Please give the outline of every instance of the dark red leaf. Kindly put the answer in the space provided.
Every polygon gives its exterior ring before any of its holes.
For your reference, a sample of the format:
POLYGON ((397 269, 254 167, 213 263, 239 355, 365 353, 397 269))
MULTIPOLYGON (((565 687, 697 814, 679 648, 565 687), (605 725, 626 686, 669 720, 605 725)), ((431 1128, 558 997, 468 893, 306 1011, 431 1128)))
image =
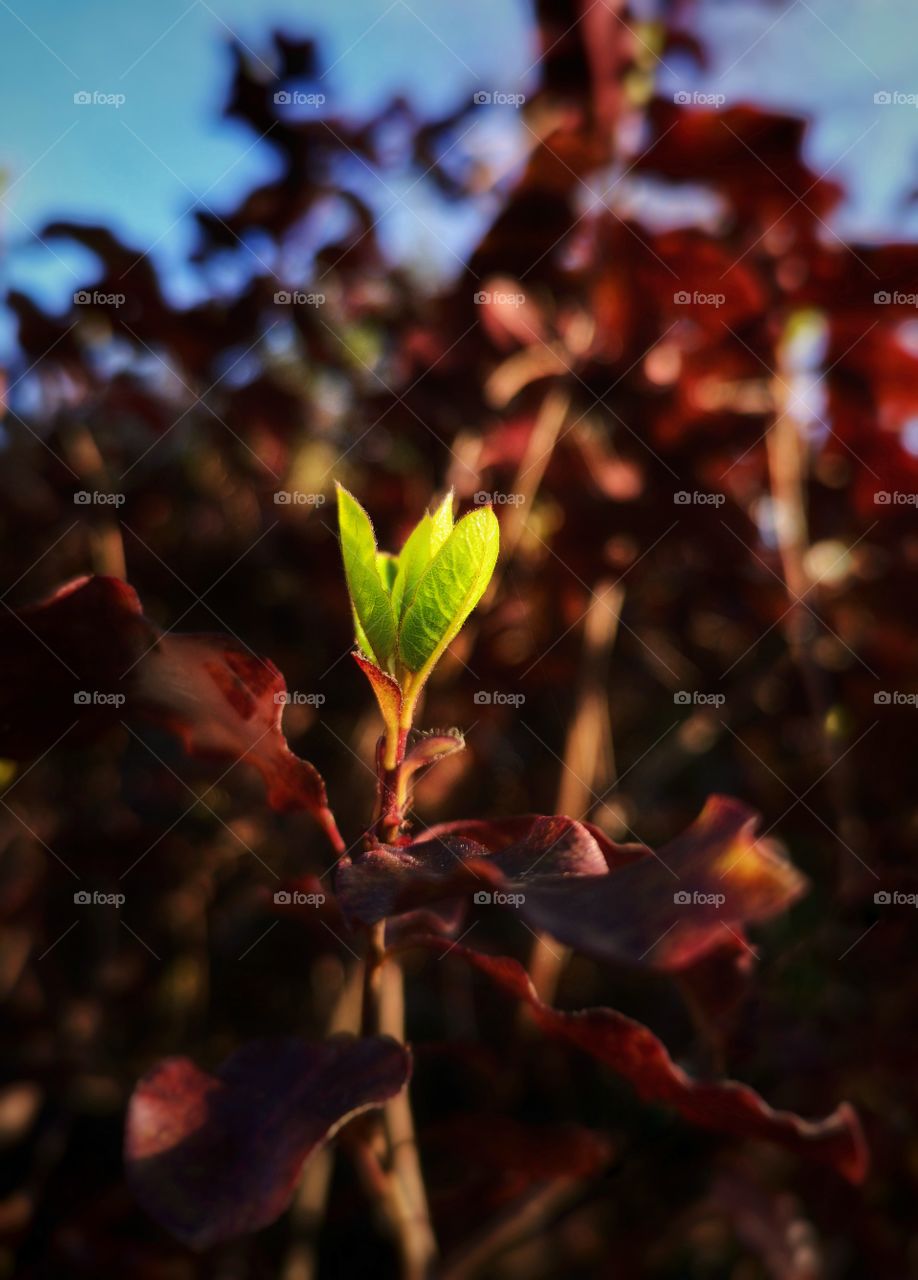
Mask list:
POLYGON ((424 839, 406 847, 384 846, 338 865, 335 887, 346 915, 367 924, 426 903, 474 891, 500 890, 493 901, 513 907, 530 928, 543 930, 569 946, 602 959, 641 963, 667 970, 681 970, 727 943, 741 943, 743 926, 771 919, 803 893, 806 881, 769 843, 755 838, 756 816, 736 800, 713 796, 692 827, 656 854, 638 845, 617 846, 595 829, 566 817, 518 819, 504 824, 474 823, 448 824, 428 831, 424 839), (476 835, 491 847, 475 842, 476 835))
POLYGON ((0 692, 0 755, 22 760, 45 750, 70 729, 85 738, 135 714, 155 720, 179 737, 188 753, 224 762, 246 761, 257 769, 266 783, 268 803, 277 810, 308 810, 336 837, 323 782, 313 766, 290 751, 280 726, 287 691, 283 676, 272 663, 254 656, 237 641, 224 636, 170 634, 145 617, 137 595, 129 585, 111 576, 75 579, 38 604, 0 618, 0 661, 8 675, 0 692))
MULTIPOLYGON (((471 819, 436 824, 424 833, 423 840, 444 836, 460 836, 479 843, 492 853, 500 852, 513 845, 540 839, 545 823, 570 824, 588 833, 599 848, 609 870, 614 870, 649 855, 651 851, 645 846, 638 843, 617 844, 593 824, 559 816, 549 818, 531 814, 498 819, 471 819)), ((574 836, 568 826, 555 827, 557 835, 564 831, 567 835, 574 836)), ((592 858, 592 849, 585 845, 587 858, 592 858)))
POLYGON ((596 957, 646 963, 670 971, 684 968, 731 940, 737 941, 745 924, 765 922, 785 909, 804 893, 807 881, 769 842, 755 838, 757 816, 737 801, 719 796, 711 797, 697 820, 681 835, 662 848, 657 856, 643 858, 604 877, 553 879, 536 875, 517 879, 526 896, 521 909, 531 927, 543 929, 565 943, 596 957))
POLYGON ((335 872, 335 891, 343 911, 350 921, 368 924, 470 891, 479 883, 502 883, 500 870, 489 865, 482 846, 458 837, 451 839, 434 839, 421 844, 402 847, 386 845, 371 849, 354 859, 346 856, 340 860, 335 872))
POLYGON ((868 1166, 868 1155, 858 1115, 848 1103, 842 1103, 823 1121, 808 1121, 792 1113, 773 1110, 752 1088, 735 1081, 702 1082, 691 1079, 670 1057, 664 1045, 645 1026, 610 1008, 591 1008, 576 1012, 561 1012, 540 1000, 523 966, 511 958, 485 955, 458 944, 431 938, 423 943, 437 954, 457 956, 485 974, 506 993, 530 1005, 536 1023, 547 1034, 573 1043, 629 1081, 643 1101, 668 1104, 694 1125, 724 1133, 776 1142, 797 1154, 827 1164, 855 1184, 864 1181, 868 1166))
POLYGON ((407 1048, 384 1036, 313 1044, 295 1039, 251 1042, 233 1054, 213 1076, 183 1057, 163 1061, 139 1082, 129 1104, 125 1143, 127 1178, 135 1195, 147 1212, 177 1237, 197 1250, 260 1228, 275 1220, 289 1203, 302 1165, 347 1119, 396 1095, 410 1078, 410 1056, 407 1048))

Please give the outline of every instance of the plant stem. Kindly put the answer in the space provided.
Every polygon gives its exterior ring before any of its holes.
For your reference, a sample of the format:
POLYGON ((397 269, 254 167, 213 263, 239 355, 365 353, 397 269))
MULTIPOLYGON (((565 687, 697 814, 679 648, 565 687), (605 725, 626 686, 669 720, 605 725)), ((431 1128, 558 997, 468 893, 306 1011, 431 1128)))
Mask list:
MULTIPOLYGON (((437 1252, 437 1245, 432 1225, 424 1178, 415 1137, 414 1123, 408 1087, 387 1103, 384 1112, 384 1121, 390 1151, 391 1171, 401 1190, 401 1198, 396 1206, 401 1210, 399 1242, 402 1260, 404 1280, 424 1280, 431 1275, 437 1252)), ((404 1041, 404 981, 401 966, 393 961, 383 971, 382 994, 382 1030, 400 1041, 404 1041)))
MULTIPOLYGON (((825 769, 821 776, 835 809, 835 830, 843 847, 856 849, 865 845, 867 830, 857 817, 853 802, 856 788, 846 751, 842 751, 840 737, 829 728, 832 699, 825 671, 815 657, 814 628, 819 616, 818 597, 815 608, 805 601, 819 585, 819 578, 813 578, 805 563, 809 540, 806 500, 807 469, 809 461, 803 423, 789 384, 793 373, 785 341, 776 351, 774 381, 775 414, 765 438, 769 483, 778 518, 776 522, 777 539, 789 604, 784 616, 784 629, 789 651, 799 671, 819 737, 825 769)), ((851 864, 841 862, 836 848, 826 877, 836 882, 851 864)))
MULTIPOLYGON (((596 586, 585 619, 581 672, 574 711, 568 730, 554 812, 588 819, 597 801, 604 799, 614 785, 616 772, 608 696, 608 671, 611 653, 617 635, 624 594, 623 587, 603 579, 596 586), (601 795, 597 796, 595 788, 602 785, 601 795)), ((529 972, 540 998, 547 1003, 553 1003, 561 976, 571 954, 570 949, 537 933, 530 957, 529 972)), ((521 1005, 520 1020, 527 1025, 531 1025, 531 1019, 521 1005)))
POLYGON ((364 964, 363 998, 362 1009, 362 1030, 364 1035, 377 1035, 382 1033, 382 978, 385 950, 385 921, 381 921, 367 928, 367 943, 364 964))
MULTIPOLYGON (((426 1280, 431 1275, 437 1249, 415 1137, 408 1087, 384 1105, 382 1126, 388 1152, 388 1179, 382 1183, 386 1214, 397 1233, 403 1280, 426 1280)), ((397 963, 386 964, 384 920, 367 928, 364 970, 362 1028, 365 1035, 384 1034, 405 1042, 403 972, 397 963)), ((377 753, 378 787, 377 813, 373 828, 374 838, 389 845, 397 839, 403 825, 408 797, 408 780, 403 765, 410 723, 397 726, 395 740, 383 740, 377 753)))
MULTIPOLYGON (((335 1151, 331 1145, 327 1145, 314 1155, 304 1166, 291 1208, 290 1221, 291 1241, 282 1265, 280 1280, 315 1280, 318 1273, 318 1245, 321 1228, 326 1215, 329 1193, 334 1169, 335 1151)), ((360 1017, 360 981, 359 966, 355 965, 345 974, 328 1016, 325 1034, 353 1033, 358 1030, 360 1017)))

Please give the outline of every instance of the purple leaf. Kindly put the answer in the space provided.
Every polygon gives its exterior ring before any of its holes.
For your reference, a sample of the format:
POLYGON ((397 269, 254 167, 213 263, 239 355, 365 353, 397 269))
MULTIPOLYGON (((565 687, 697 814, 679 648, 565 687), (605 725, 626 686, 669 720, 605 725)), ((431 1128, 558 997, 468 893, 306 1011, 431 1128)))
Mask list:
POLYGON ((127 1179, 139 1202, 154 1219, 196 1250, 258 1229, 274 1221, 289 1204, 302 1164, 347 1120, 363 1110, 379 1106, 402 1089, 410 1076, 410 1054, 405 1047, 386 1037, 308 1042, 296 1039, 251 1042, 231 1055, 214 1075, 203 1071, 186 1057, 163 1060, 137 1084, 129 1105, 125 1141, 127 1179))
POLYGON ((773 918, 805 892, 806 880, 770 843, 755 837, 756 815, 734 799, 713 796, 695 823, 657 854, 641 845, 620 846, 569 817, 524 818, 501 824, 479 823, 449 824, 432 829, 422 840, 403 846, 383 846, 339 865, 335 887, 347 918, 367 924, 442 899, 482 891, 492 892, 492 901, 514 907, 530 929, 542 930, 575 949, 605 960, 639 963, 669 971, 683 970, 726 944, 744 945, 744 926, 773 918))

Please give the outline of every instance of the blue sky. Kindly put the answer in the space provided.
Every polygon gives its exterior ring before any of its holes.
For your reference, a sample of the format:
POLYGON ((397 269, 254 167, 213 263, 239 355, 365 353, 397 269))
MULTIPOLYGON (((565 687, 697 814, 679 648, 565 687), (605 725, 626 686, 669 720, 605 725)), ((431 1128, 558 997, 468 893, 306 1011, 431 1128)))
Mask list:
MULTIPOLYGON (((348 0, 347 7, 290 0, 165 0, 155 5, 116 5, 110 0, 40 0, 30 5, 14 0, 0 9, 0 110, 6 123, 0 161, 7 177, 2 214, 7 250, 6 283, 37 290, 45 301, 60 306, 93 267, 87 254, 53 245, 57 260, 31 234, 53 217, 105 223, 140 250, 149 248, 182 293, 182 264, 194 241, 194 223, 183 215, 200 200, 219 213, 231 208, 241 194, 277 171, 277 156, 245 127, 220 118, 230 76, 229 42, 234 34, 258 57, 270 57, 269 35, 273 27, 318 37, 328 111, 358 117, 399 93, 427 111, 449 111, 481 87, 511 91, 533 78, 536 53, 524 0, 409 1, 348 0), (76 93, 123 95, 123 104, 74 104, 76 93)), ((482 146, 496 130, 482 119, 482 146)))
MULTIPOLYGON (((0 104, 5 125, 0 161, 7 176, 2 209, 5 248, 4 284, 27 288, 47 304, 61 308, 77 286, 92 282, 92 258, 56 243, 52 252, 34 240, 34 231, 53 218, 104 222, 163 267, 175 297, 194 296, 194 277, 185 260, 194 242, 194 223, 185 215, 199 200, 218 212, 231 208, 243 192, 275 171, 277 157, 243 127, 220 119, 230 68, 226 45, 233 33, 258 56, 267 56, 271 27, 318 37, 328 111, 359 116, 400 92, 427 111, 449 111, 478 89, 525 91, 534 87, 536 53, 526 0, 351 0, 337 6, 305 0, 162 0, 154 5, 120 5, 108 0, 5 0, 0 9, 0 104), (121 106, 73 103, 78 92, 125 96, 121 106)), ((791 0, 786 4, 704 0, 698 5, 700 28, 712 53, 712 66, 703 74, 673 58, 660 68, 660 89, 696 88, 725 94, 727 105, 754 100, 813 117, 806 154, 818 173, 827 170, 850 186, 851 197, 838 219, 838 230, 856 237, 883 238, 918 231, 918 210, 904 208, 918 149, 918 108, 906 105, 874 105, 874 92, 917 93, 918 73, 911 69, 918 40, 918 8, 912 0, 791 0)), ((446 207, 420 185, 407 198, 422 222, 397 206, 384 231, 393 254, 427 258, 449 271, 476 237, 489 206, 446 207)), ((488 108, 463 145, 512 164, 521 129, 512 109, 488 108)), ((9 341, 9 329, 0 327, 0 345, 9 341)))

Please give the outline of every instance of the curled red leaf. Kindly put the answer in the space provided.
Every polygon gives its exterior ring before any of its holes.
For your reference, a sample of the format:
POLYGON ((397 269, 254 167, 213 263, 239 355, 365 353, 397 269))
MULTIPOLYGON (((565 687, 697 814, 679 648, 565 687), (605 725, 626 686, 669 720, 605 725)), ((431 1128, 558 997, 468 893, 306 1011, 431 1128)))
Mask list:
POLYGON ((630 1082, 642 1100, 671 1106, 688 1121, 701 1127, 741 1137, 772 1140, 796 1154, 826 1164, 855 1184, 863 1182, 868 1168, 868 1152, 859 1119, 850 1104, 842 1103, 825 1119, 811 1122, 790 1112, 773 1110, 751 1087, 732 1080, 708 1082, 694 1080, 672 1060, 664 1045, 647 1027, 605 1006, 564 1013, 541 1001, 523 966, 511 958, 488 955, 434 937, 422 943, 437 954, 455 955, 483 973, 507 994, 528 1004, 539 1027, 548 1035, 573 1043, 630 1082))
POLYGON ((517 911, 530 928, 545 931, 567 945, 601 959, 637 963, 669 971, 683 970, 726 944, 743 944, 743 928, 778 915, 804 892, 806 881, 772 844, 756 837, 757 816, 734 799, 713 796, 695 823, 656 854, 640 845, 617 845, 595 829, 566 817, 512 819, 506 823, 471 822, 438 826, 412 845, 378 847, 353 860, 343 859, 336 873, 336 890, 347 917, 367 924, 436 900, 471 893, 517 911))

